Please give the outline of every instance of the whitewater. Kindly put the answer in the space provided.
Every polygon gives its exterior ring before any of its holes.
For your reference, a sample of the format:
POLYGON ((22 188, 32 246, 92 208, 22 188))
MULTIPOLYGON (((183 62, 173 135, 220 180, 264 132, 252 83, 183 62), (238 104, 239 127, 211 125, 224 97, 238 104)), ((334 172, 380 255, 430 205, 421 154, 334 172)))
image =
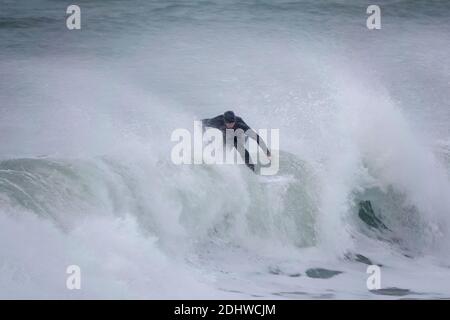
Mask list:
POLYGON ((65 4, 47 0, 28 2, 1 0, 0 21, 0 298, 63 299, 357 299, 450 298, 450 22, 450 3, 443 1, 378 1, 382 9, 382 30, 367 30, 366 23, 368 1, 143 1, 81 1, 82 30, 68 31, 65 24, 65 4), (266 182, 242 165, 175 165, 171 160, 171 132, 182 127, 191 130, 194 121, 233 110, 255 129, 280 129, 280 179, 266 182), (67 266, 78 265, 81 271, 81 290, 67 290, 67 266), (381 274, 381 289, 369 290, 367 269, 378 264, 381 274))

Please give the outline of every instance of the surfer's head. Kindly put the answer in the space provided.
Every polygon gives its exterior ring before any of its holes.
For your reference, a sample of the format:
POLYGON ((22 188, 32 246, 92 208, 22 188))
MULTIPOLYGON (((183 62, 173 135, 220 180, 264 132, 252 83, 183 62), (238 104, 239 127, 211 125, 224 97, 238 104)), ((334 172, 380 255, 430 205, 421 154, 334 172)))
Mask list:
POLYGON ((232 129, 234 127, 236 119, 235 115, 233 111, 226 111, 224 114, 224 120, 225 124, 228 129, 232 129))

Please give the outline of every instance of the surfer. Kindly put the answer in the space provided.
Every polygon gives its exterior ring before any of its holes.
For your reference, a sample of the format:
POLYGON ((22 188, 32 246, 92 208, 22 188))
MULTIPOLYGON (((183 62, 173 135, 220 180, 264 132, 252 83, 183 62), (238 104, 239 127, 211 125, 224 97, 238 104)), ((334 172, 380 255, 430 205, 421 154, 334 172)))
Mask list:
POLYGON ((263 140, 256 132, 247 125, 241 117, 235 116, 234 111, 226 111, 225 113, 210 119, 203 119, 202 122, 203 127, 208 127, 215 128, 221 131, 223 134, 225 144, 230 145, 230 144, 237 149, 243 159, 244 159, 246 166, 255 172, 255 166, 252 162, 248 151, 244 145, 238 145, 238 143, 245 144, 245 140, 249 137, 255 140, 260 148, 265 151, 269 160, 271 160, 271 155, 270 151, 263 140), (234 141, 229 141, 226 139, 228 135, 225 133, 228 131, 232 131, 232 133, 236 133, 243 132, 245 135, 245 139, 238 139, 238 135, 234 134, 232 136, 234 141), (236 131, 240 129, 243 131, 236 131))

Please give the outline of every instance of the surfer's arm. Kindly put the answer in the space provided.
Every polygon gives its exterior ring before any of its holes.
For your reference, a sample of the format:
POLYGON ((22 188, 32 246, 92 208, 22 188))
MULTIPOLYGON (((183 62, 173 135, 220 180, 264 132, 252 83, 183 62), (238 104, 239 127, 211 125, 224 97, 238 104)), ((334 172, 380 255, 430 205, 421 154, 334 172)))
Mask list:
POLYGON ((269 158, 271 155, 271 153, 269 149, 263 139, 251 128, 241 119, 238 119, 238 126, 244 131, 247 136, 255 140, 259 146, 266 154, 269 158))
POLYGON ((223 118, 222 120, 221 116, 217 116, 217 117, 209 119, 203 119, 202 121, 201 119, 203 128, 208 127, 210 127, 220 129, 220 128, 223 123, 223 118))
POLYGON ((202 124, 203 127, 207 127, 208 125, 208 121, 209 123, 210 119, 203 119, 201 120, 202 124))
POLYGON ((270 151, 269 149, 264 141, 254 130, 250 128, 250 129, 246 131, 247 136, 248 136, 256 141, 259 146, 266 154, 269 158, 271 155, 270 151))

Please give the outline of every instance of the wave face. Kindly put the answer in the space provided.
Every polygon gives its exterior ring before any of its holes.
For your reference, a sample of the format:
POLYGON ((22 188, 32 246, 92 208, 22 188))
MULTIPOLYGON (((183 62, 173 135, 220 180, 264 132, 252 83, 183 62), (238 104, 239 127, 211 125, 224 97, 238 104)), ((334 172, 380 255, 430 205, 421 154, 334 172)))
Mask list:
POLYGON ((0 298, 370 298, 405 297, 449 298, 450 288, 443 280, 450 275, 450 116, 448 84, 450 80, 448 2, 393 1, 382 4, 382 30, 368 31, 365 27, 366 1, 234 2, 135 1, 134 5, 96 1, 81 6, 86 15, 81 34, 67 31, 61 17, 65 5, 43 0, 26 5, 8 1, 0 14, 0 39, 7 45, 0 53, 0 113, 0 242, 0 298), (170 160, 172 130, 179 128, 193 129, 193 120, 217 115, 231 108, 254 128, 280 128, 280 172, 273 179, 256 176, 243 166, 174 165, 170 160), (369 291, 366 286, 368 264, 381 264, 382 290, 369 291), (76 264, 82 269, 82 290, 66 289, 66 268, 76 264))

